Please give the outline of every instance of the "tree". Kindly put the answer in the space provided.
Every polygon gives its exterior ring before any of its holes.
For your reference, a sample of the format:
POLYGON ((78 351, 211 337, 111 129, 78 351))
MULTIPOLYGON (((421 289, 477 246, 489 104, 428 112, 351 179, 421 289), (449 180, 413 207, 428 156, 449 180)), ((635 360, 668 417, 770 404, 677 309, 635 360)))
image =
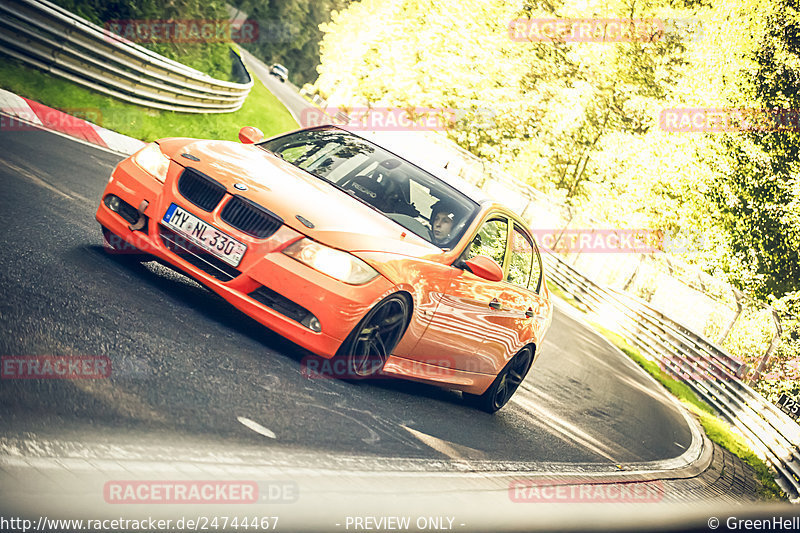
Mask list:
MULTIPOLYGON (((441 2, 410 0, 390 4, 366 0, 335 16, 324 28, 323 58, 317 85, 340 105, 416 107, 442 107, 455 110, 455 120, 447 135, 477 156, 509 166, 526 153, 539 154, 531 164, 541 173, 531 181, 548 181, 568 198, 585 194, 584 182, 604 180, 601 170, 592 164, 606 134, 622 130, 643 135, 653 124, 649 111, 653 102, 664 98, 684 65, 682 36, 675 32, 655 32, 642 42, 604 43, 568 43, 562 38, 521 42, 513 20, 578 16, 572 2, 528 4, 520 10, 502 1, 441 2)), ((667 2, 639 2, 624 0, 610 6, 604 3, 605 18, 612 14, 630 21, 656 16, 658 9, 668 14, 667 2)))
POLYGON ((320 60, 319 42, 323 39, 320 25, 330 20, 332 13, 347 7, 351 0, 235 0, 230 3, 245 13, 259 24, 258 38, 253 42, 243 42, 242 46, 267 62, 279 62, 288 68, 290 78, 295 84, 300 85, 316 79, 317 75, 316 69, 320 60))
POLYGON ((729 235, 730 264, 729 275, 737 286, 761 300, 766 301, 800 289, 800 150, 800 124, 796 123, 797 111, 800 107, 800 15, 795 0, 780 0, 774 3, 757 4, 752 6, 761 16, 755 46, 748 58, 752 63, 741 70, 738 92, 731 97, 733 106, 761 109, 768 118, 777 110, 786 109, 794 113, 795 123, 782 127, 731 132, 723 137, 713 162, 717 173, 716 186, 709 189, 708 196, 717 210, 718 222, 729 235))

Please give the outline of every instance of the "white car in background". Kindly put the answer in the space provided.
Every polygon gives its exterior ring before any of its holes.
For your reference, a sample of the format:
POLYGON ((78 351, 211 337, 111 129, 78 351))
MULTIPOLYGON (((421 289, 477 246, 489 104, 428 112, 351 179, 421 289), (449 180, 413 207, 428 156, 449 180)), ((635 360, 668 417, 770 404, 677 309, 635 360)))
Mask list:
POLYGON ((273 64, 270 69, 270 74, 275 76, 279 78, 282 82, 286 82, 288 78, 288 69, 280 64, 273 64))

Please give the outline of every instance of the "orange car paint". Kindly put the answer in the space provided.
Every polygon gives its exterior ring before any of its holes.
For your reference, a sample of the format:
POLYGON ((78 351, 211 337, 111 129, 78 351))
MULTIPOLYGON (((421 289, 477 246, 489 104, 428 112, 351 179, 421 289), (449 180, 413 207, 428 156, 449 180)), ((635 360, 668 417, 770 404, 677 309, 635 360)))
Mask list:
POLYGON ((329 184, 254 145, 178 138, 159 140, 161 151, 171 159, 164 185, 127 158, 116 167, 102 197, 112 193, 133 206, 149 202, 144 214, 150 218, 147 232, 129 230, 129 224, 101 202, 96 214, 97 222, 127 242, 185 272, 255 320, 315 354, 328 358, 334 356, 342 343, 372 306, 395 291, 409 293, 413 309, 406 333, 386 363, 383 373, 476 393, 486 390, 509 359, 526 345, 540 345, 552 314, 552 305, 544 282, 539 294, 504 282, 491 282, 451 265, 468 245, 487 216, 502 216, 524 227, 518 217, 499 204, 484 203, 456 250, 443 250, 408 231, 348 195, 339 193, 329 184), (172 202, 248 245, 248 249, 237 268, 242 274, 228 282, 219 281, 166 249, 158 235, 159 222, 172 202), (255 239, 226 224, 219 216, 225 199, 210 213, 204 213, 182 198, 177 188, 178 177, 186 165, 208 174, 231 190, 234 182, 248 186, 248 197, 281 217, 285 225, 268 239, 255 239), (349 285, 321 273, 279 252, 304 236, 357 256, 381 274, 362 286, 349 285), (250 298, 248 294, 263 284, 312 312, 323 326, 319 334, 250 298), (311 229, 298 220, 296 214, 314 222, 311 229), (488 306, 493 299, 504 303, 499 311, 488 306), (198 163, 182 157, 183 153, 199 158, 198 163), (533 310, 533 317, 524 316, 527 310, 533 310))

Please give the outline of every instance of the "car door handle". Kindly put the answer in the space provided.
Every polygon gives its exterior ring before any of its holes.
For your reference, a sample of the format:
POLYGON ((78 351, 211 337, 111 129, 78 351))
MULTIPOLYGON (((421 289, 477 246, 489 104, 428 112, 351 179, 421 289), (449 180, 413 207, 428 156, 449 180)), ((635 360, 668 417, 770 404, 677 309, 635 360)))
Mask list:
POLYGON ((534 316, 534 312, 532 308, 530 306, 527 311, 526 309, 525 315, 526 317, 531 318, 534 316))
POLYGON ((502 308, 502 304, 497 298, 493 298, 489 303, 489 307, 495 310, 499 310, 502 308))

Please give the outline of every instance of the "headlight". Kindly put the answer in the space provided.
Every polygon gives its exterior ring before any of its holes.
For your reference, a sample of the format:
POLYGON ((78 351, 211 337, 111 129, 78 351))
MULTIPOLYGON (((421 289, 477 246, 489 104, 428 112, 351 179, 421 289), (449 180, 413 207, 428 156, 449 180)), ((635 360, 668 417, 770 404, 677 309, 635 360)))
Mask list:
POLYGON ((154 178, 163 183, 165 181, 170 159, 162 153, 158 145, 154 143, 150 143, 139 151, 133 155, 133 161, 141 168, 153 176, 154 178))
POLYGON ((329 276, 349 284, 362 285, 375 278, 379 274, 374 269, 353 255, 325 246, 307 238, 303 238, 286 248, 283 253, 329 276))

